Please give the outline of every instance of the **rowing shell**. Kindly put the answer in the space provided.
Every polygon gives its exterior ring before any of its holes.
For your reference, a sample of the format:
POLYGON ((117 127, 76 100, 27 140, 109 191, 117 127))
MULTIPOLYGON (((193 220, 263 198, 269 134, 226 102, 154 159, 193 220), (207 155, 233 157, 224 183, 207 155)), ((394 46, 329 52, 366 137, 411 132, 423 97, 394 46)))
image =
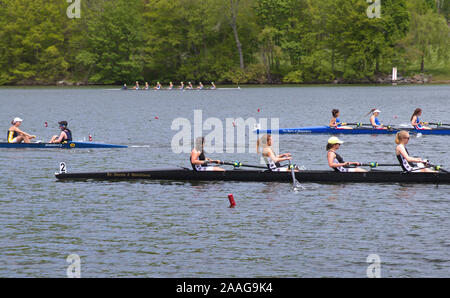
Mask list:
POLYGON ((176 89, 178 88, 170 89, 137 89, 139 90, 132 89, 128 89, 124 90, 120 89, 105 89, 103 90, 110 91, 239 91, 242 89, 239 87, 237 88, 226 88, 206 89, 176 89))
POLYGON ((360 134, 383 135, 391 135, 403 130, 407 131, 411 134, 434 135, 450 135, 450 129, 444 128, 437 128, 429 130, 420 130, 413 128, 399 128, 381 129, 377 129, 361 127, 357 127, 353 129, 343 129, 331 128, 327 126, 317 126, 313 127, 288 128, 284 128, 273 130, 255 130, 256 134, 257 133, 293 134, 344 134, 342 135, 353 134, 357 135, 360 134))
MULTIPOLYGON (((61 181, 68 180, 139 180, 143 179, 148 180, 198 181, 229 181, 252 182, 292 182, 291 172, 276 172, 253 170, 233 170, 222 172, 198 172, 185 168, 163 168, 158 169, 135 171, 118 171, 98 172, 68 173, 64 172, 55 174, 56 178, 61 181)), ((296 179, 301 182, 330 183, 413 183, 450 184, 450 174, 446 173, 407 173, 396 171, 372 171, 363 173, 353 172, 342 173, 331 171, 301 171, 295 173, 296 179)))
POLYGON ((129 146, 120 145, 104 144, 88 142, 71 142, 63 144, 38 143, 10 143, 0 142, 0 148, 20 149, 21 148, 45 149, 85 149, 118 148, 126 148, 129 146))

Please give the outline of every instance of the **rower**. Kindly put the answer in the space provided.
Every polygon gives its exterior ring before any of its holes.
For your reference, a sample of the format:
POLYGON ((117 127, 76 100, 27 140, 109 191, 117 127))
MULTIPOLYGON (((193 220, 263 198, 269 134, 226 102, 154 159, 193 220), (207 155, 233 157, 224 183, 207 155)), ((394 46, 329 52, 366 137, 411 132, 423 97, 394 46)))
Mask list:
POLYGON ((352 129, 352 127, 347 126, 343 126, 344 123, 341 122, 339 118, 340 114, 340 111, 337 109, 333 109, 332 112, 332 118, 329 125, 331 127, 329 128, 342 129, 352 129))
POLYGON ((264 134, 257 142, 257 153, 262 146, 262 155, 267 166, 270 171, 275 172, 288 171, 292 171, 289 168, 281 166, 280 162, 284 161, 288 161, 292 159, 292 155, 290 153, 286 153, 278 155, 273 151, 272 146, 272 136, 269 134, 264 134))
POLYGON ((127 90, 128 89, 126 84, 124 84, 121 89, 122 90, 127 90))
POLYGON ((410 137, 409 132, 405 131, 401 131, 396 134, 395 143, 397 144, 396 151, 396 155, 401 167, 402 167, 405 172, 435 172, 430 169, 425 167, 429 162, 420 158, 415 158, 410 156, 405 144, 408 144, 410 137))
POLYGON ((192 84, 190 81, 188 84, 188 87, 185 88, 188 90, 193 90, 194 89, 192 84))
POLYGON ((368 172, 364 169, 356 167, 351 169, 350 166, 358 166, 361 164, 357 162, 345 162, 343 158, 338 154, 336 152, 344 142, 336 137, 331 137, 328 141, 326 148, 327 152, 328 165, 337 172, 368 172))
POLYGON ((192 167, 194 171, 198 172, 207 171, 225 171, 224 169, 210 165, 212 163, 219 164, 222 162, 219 160, 214 160, 207 158, 206 157, 204 151, 205 140, 204 137, 198 137, 196 140, 194 149, 191 151, 190 162, 192 167))
POLYGON ((216 88, 216 84, 215 86, 214 82, 211 82, 211 87, 210 88, 211 90, 215 90, 216 88))
POLYGON ((380 110, 376 109, 372 109, 370 113, 372 113, 372 115, 370 118, 370 122, 373 128, 376 129, 388 129, 379 121, 378 117, 381 112, 380 110))
POLYGON ((203 84, 201 83, 203 82, 200 82, 198 87, 196 88, 199 90, 203 90, 204 88, 203 84))
POLYGON ((11 122, 12 126, 9 129, 7 135, 7 139, 8 143, 30 143, 30 140, 36 138, 36 136, 32 135, 29 134, 19 129, 19 127, 22 123, 23 121, 21 118, 17 117, 11 122))
POLYGON ((181 82, 180 87, 177 89, 181 90, 184 90, 184 82, 181 82))
POLYGON ((58 137, 58 135, 53 136, 50 141, 49 143, 61 144, 65 144, 69 142, 72 142, 72 131, 67 128, 68 124, 67 121, 62 121, 58 122, 61 133, 58 137))
POLYGON ((156 87, 155 85, 154 90, 161 90, 162 86, 161 86, 160 82, 157 82, 156 87))
POLYGON ((140 88, 139 83, 140 82, 136 81, 135 86, 134 85, 133 90, 139 90, 140 88))
POLYGON ((169 86, 167 89, 169 90, 172 90, 174 86, 172 81, 171 83, 170 81, 169 86))
POLYGON ((414 112, 411 118, 411 124, 415 129, 420 130, 431 130, 431 128, 423 125, 425 124, 419 120, 422 115, 422 110, 421 108, 417 108, 414 112))

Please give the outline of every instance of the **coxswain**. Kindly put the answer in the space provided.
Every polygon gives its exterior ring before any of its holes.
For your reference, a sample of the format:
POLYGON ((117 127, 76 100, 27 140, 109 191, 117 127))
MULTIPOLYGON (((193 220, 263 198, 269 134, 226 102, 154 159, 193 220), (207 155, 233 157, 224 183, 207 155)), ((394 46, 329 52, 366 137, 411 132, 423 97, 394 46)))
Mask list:
POLYGON ((415 158, 410 156, 408 151, 406 147, 410 139, 409 132, 405 131, 401 131, 396 134, 395 143, 397 144, 396 151, 396 155, 402 169, 406 172, 436 172, 426 167, 429 161, 419 158, 415 158))
POLYGON ((343 126, 346 124, 344 123, 342 123, 339 118, 340 114, 340 111, 337 109, 333 109, 332 112, 332 118, 329 125, 331 128, 342 129, 352 129, 352 127, 347 126, 343 126))
POLYGON ((417 108, 414 112, 411 117, 411 124, 415 129, 420 130, 431 130, 432 128, 425 126, 423 122, 421 122, 419 117, 423 116, 422 115, 422 110, 421 108, 417 108))
POLYGON ((370 123, 374 129, 388 129, 379 121, 378 117, 381 112, 381 111, 377 109, 373 109, 368 113, 371 114, 372 114, 370 118, 370 123))
POLYGON ((215 90, 216 88, 216 84, 215 86, 214 82, 211 82, 211 87, 210 88, 211 90, 215 90))
POLYGON ((367 170, 357 167, 351 168, 351 166, 358 166, 361 164, 357 162, 345 162, 343 158, 338 154, 336 152, 344 142, 336 137, 331 137, 328 141, 326 148, 327 152, 327 158, 329 167, 333 169, 337 172, 367 172, 367 170))
POLYGON ((64 143, 72 142, 72 131, 67 128, 68 124, 68 122, 66 121, 62 121, 58 122, 61 132, 59 136, 58 135, 54 135, 51 139, 49 143, 66 144, 64 143))
POLYGON ((22 123, 24 121, 20 118, 16 117, 11 123, 12 125, 9 129, 7 135, 7 139, 8 143, 30 143, 30 140, 36 138, 36 136, 32 135, 29 134, 19 129, 19 127, 22 123))
POLYGON ((212 164, 221 164, 221 160, 214 160, 207 158, 206 158, 204 150, 205 141, 204 137, 198 137, 195 142, 195 146, 191 152, 190 158, 190 162, 194 171, 200 172, 203 171, 225 171, 224 169, 211 165, 212 164))
POLYGON ((203 90, 204 88, 203 84, 201 83, 203 82, 199 82, 199 86, 196 88, 199 90, 203 90))
POLYGON ((257 152, 259 153, 262 147, 262 156, 267 166, 270 171, 278 172, 283 171, 290 171, 289 167, 283 167, 280 163, 284 161, 290 161, 292 158, 292 154, 288 153, 277 155, 272 148, 272 136, 269 134, 264 134, 257 142, 257 152))

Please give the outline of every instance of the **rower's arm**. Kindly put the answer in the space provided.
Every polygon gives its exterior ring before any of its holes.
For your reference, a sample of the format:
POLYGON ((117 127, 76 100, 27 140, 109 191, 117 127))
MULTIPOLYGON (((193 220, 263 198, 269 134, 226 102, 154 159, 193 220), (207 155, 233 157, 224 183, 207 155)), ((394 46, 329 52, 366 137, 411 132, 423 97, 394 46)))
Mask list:
POLYGON ((413 162, 418 163, 425 162, 420 158, 414 158, 410 156, 409 155, 406 151, 404 147, 400 147, 397 149, 400 154, 409 162, 413 162))
POLYGON ((338 124, 337 123, 335 118, 334 118, 330 121, 329 126, 332 128, 336 128, 338 124))
POLYGON ((16 132, 20 134, 21 135, 25 136, 29 138, 34 138, 35 136, 29 134, 23 131, 22 131, 18 128, 16 128, 16 132))
POLYGON ((351 164, 347 162, 343 163, 336 163, 334 162, 335 156, 335 154, 331 152, 328 152, 327 159, 328 157, 328 163, 329 167, 334 168, 343 167, 348 165, 351 164))

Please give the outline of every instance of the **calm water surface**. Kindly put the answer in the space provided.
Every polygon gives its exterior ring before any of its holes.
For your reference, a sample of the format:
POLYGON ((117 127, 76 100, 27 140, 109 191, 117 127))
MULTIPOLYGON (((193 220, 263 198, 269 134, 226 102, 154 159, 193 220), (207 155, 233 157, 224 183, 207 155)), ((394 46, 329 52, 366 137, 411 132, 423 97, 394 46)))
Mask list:
MULTIPOLYGON (((450 86, 356 87, 250 88, 239 91, 195 92, 124 92, 99 89, 0 89, 0 117, 5 136, 10 121, 17 115, 25 120, 21 128, 45 141, 58 132, 57 121, 67 120, 76 140, 88 139, 89 134, 98 142, 132 145, 129 149, 109 150, 0 150, 0 157, 0 225, 0 277, 66 277, 68 254, 78 254, 81 258, 82 277, 365 277, 368 264, 365 260, 369 254, 379 254, 382 277, 448 277, 450 272, 450 186, 382 184, 303 184, 304 190, 293 192, 288 184, 266 183, 102 182, 56 182, 54 176, 60 161, 66 162, 70 171, 99 171, 109 169, 138 169, 165 166, 189 166, 188 156, 172 153, 171 142, 177 131, 171 130, 172 120, 181 117, 193 121, 194 110, 203 110, 203 118, 216 117, 222 120, 233 117, 279 118, 281 128, 328 124, 331 108, 340 108, 345 122, 368 121, 364 115, 375 106, 383 112, 380 117, 385 124, 406 124, 415 107, 423 108, 423 120, 449 122, 450 86), (237 203, 236 209, 228 208, 228 193, 233 193, 237 203)), ((367 136, 343 136, 345 143, 339 151, 347 160, 395 163, 393 136, 367 136)), ((328 136, 281 136, 279 150, 293 153, 296 163, 310 169, 326 169, 326 153, 324 149, 328 136)), ((448 151, 450 137, 446 136, 413 137, 408 147, 413 155, 428 158, 449 168, 448 151)), ((212 154, 219 159, 256 163, 255 154, 212 154)))

